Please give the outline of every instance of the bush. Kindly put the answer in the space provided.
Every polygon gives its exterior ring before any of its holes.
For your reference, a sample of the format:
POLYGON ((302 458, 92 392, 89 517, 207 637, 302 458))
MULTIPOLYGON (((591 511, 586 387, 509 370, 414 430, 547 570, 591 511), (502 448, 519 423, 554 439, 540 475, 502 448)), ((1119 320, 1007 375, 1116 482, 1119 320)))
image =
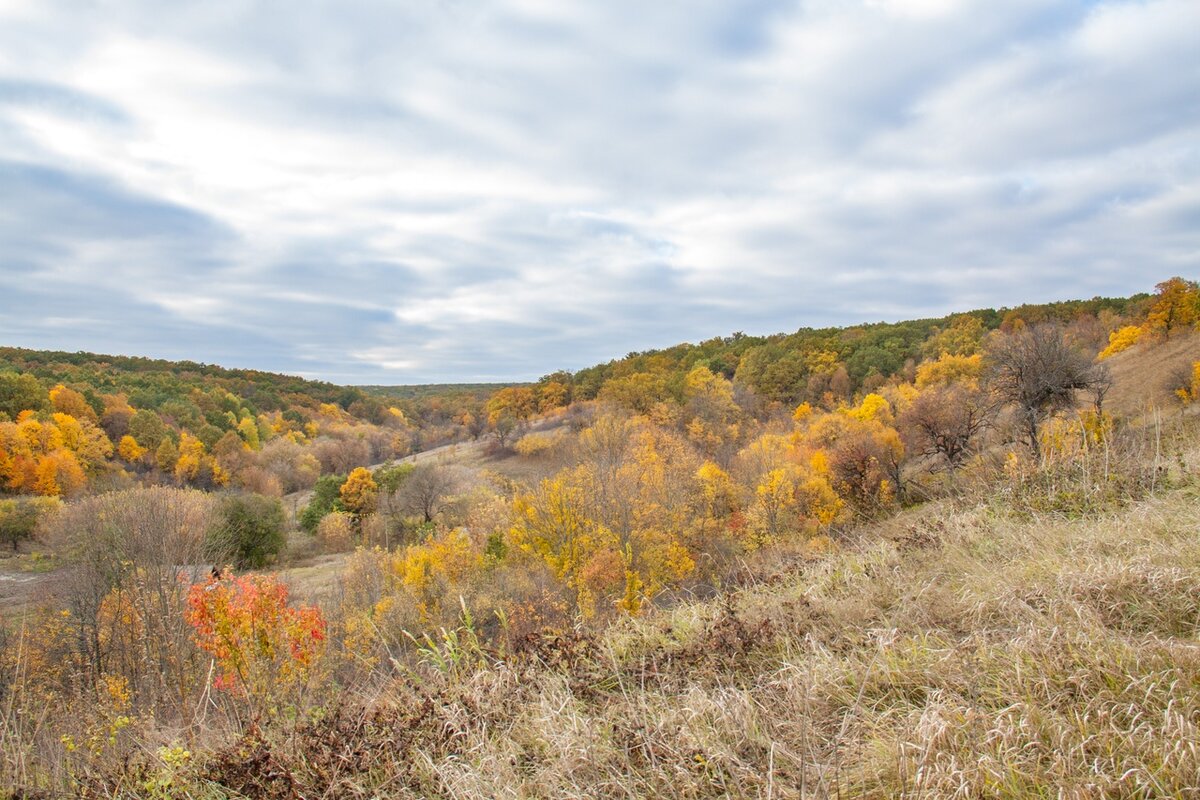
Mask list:
POLYGON ((414 469, 414 465, 410 463, 390 464, 380 468, 374 472, 374 478, 381 492, 385 494, 394 493, 414 469))
POLYGON ((312 497, 301 513, 299 519, 300 526, 310 534, 315 533, 322 518, 333 510, 341 510, 340 489, 346 479, 346 475, 334 474, 320 477, 313 488, 313 493, 312 497))
POLYGON ((316 530, 316 534, 327 552, 344 552, 351 549, 354 533, 354 516, 346 512, 332 512, 321 519, 316 530))
POLYGON ((15 552, 20 541, 32 537, 39 521, 43 516, 57 508, 60 504, 57 498, 37 498, 35 499, 16 499, 0 500, 0 544, 8 543, 15 552))
POLYGON ((282 505, 279 499, 250 494, 226 496, 221 503, 217 523, 211 531, 209 540, 217 557, 231 559, 235 567, 242 569, 256 569, 265 566, 282 550, 285 543, 285 519, 282 505))

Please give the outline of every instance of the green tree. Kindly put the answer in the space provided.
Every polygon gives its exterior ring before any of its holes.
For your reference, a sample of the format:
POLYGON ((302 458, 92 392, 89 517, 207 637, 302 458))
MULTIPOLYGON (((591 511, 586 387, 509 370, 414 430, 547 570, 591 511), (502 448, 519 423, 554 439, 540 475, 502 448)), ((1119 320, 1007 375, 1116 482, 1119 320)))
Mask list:
POLYGON ((341 508, 340 489, 348 476, 332 474, 323 476, 319 478, 313 488, 312 497, 301 513, 299 520, 300 526, 309 533, 315 533, 322 518, 333 510, 345 510, 341 508))
POLYGON ((170 431, 157 413, 151 410, 145 409, 136 412, 129 420, 128 433, 132 436, 143 446, 153 451, 157 451, 164 439, 169 437, 170 431))
POLYGON ((222 500, 217 523, 210 532, 209 539, 215 555, 231 558, 234 566, 240 569, 258 569, 269 563, 282 549, 285 543, 285 517, 280 499, 251 494, 236 494, 227 496, 222 500))
POLYGON ((20 541, 31 538, 41 517, 59 506, 57 498, 39 498, 37 499, 20 499, 0 500, 0 543, 8 543, 15 552, 20 541))
POLYGON ((173 474, 176 465, 179 459, 179 453, 178 449, 172 440, 168 437, 164 437, 155 452, 155 462, 160 470, 164 472, 173 474))
POLYGON ((41 411, 48 406, 49 398, 46 390, 33 375, 10 372, 0 372, 0 411, 14 420, 20 412, 26 410, 41 411))

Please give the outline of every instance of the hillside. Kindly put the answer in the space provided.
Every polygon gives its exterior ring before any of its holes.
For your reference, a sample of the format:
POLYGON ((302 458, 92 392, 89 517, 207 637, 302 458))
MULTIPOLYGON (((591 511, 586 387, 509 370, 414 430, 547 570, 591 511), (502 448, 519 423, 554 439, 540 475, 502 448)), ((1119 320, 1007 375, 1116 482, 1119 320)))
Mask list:
POLYGON ((425 654, 413 677, 346 704, 286 740, 251 733, 211 755, 196 773, 244 797, 752 797, 1039 796, 1050 787, 1066 796, 1193 796, 1200 755, 1186 743, 1200 740, 1200 655, 1195 646, 1200 598, 1200 535, 1194 522, 1200 503, 1200 459, 1193 425, 1168 450, 1182 457, 1169 489, 1112 511, 1076 516, 1009 509, 1000 497, 928 505, 883 524, 864 528, 832 556, 802 552, 759 565, 715 601, 683 603, 661 613, 616 625, 605 633, 531 637, 515 653, 479 648, 467 628, 446 635, 425 654))
POLYGON ((1143 342, 1106 360, 1113 377, 1114 385, 1108 401, 1115 412, 1127 417, 1138 417, 1155 408, 1170 407, 1175 399, 1173 392, 1183 381, 1179 376, 1188 374, 1193 363, 1200 359, 1200 331, 1183 331, 1166 342, 1143 342))
POLYGON ((14 614, 0 633, 0 787, 88 796, 279 797, 1019 796, 1051 784, 1081 795, 1184 794, 1196 754, 1173 745, 1199 725, 1192 642, 1200 614, 1200 542, 1191 523, 1200 494, 1199 286, 1172 278, 1150 297, 799 334, 757 344, 735 337, 606 364, 592 396, 567 372, 473 396, 412 398, 428 412, 419 420, 392 404, 377 424, 349 406, 291 392, 287 411, 258 409, 197 367, 180 384, 167 366, 150 370, 170 395, 156 409, 132 407, 127 394, 49 383, 53 374, 0 372, 0 397, 16 415, 0 422, 0 463, 11 496, 0 498, 0 533, 9 544, 0 600, 14 614), (904 361, 891 375, 856 367, 886 350, 904 361), (762 376, 800 390, 799 400, 760 393, 762 376), (127 427, 111 462, 102 447, 117 422, 127 427), (464 441, 443 445, 430 432, 454 429, 464 441), (734 366, 721 354, 745 345, 734 366))

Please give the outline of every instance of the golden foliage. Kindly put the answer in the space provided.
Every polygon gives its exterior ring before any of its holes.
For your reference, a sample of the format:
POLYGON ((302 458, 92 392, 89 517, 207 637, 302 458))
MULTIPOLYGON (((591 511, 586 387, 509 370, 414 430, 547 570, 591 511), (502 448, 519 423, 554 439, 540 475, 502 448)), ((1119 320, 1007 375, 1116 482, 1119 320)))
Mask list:
POLYGON ((351 472, 341 487, 339 493, 342 503, 348 511, 360 517, 372 513, 376 509, 379 488, 370 470, 360 466, 351 472))
POLYGON ((1098 355, 1098 359, 1105 359, 1115 354, 1128 349, 1138 343, 1145 331, 1144 327, 1131 325, 1122 327, 1110 333, 1108 345, 1098 355))
POLYGON ((977 386, 982 370, 982 357, 979 353, 967 356, 943 353, 935 360, 922 363, 917 369, 915 382, 917 388, 922 389, 938 385, 944 385, 956 382, 961 382, 973 387, 977 386))

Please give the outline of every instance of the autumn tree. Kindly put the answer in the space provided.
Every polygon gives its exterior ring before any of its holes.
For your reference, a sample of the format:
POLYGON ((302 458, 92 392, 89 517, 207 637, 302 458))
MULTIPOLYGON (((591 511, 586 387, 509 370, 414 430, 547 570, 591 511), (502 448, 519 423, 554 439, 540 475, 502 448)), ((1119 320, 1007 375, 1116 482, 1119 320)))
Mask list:
POLYGON ((667 394, 666 382, 663 376, 646 372, 640 372, 612 379, 605 382, 599 394, 599 399, 614 403, 640 414, 648 414, 654 404, 666 398, 667 394))
POLYGON ((1200 286, 1195 282, 1175 277, 1156 285, 1156 293, 1146 321, 1147 328, 1153 335, 1162 337, 1177 329, 1195 325, 1200 318, 1200 286))
POLYGON ((537 405, 533 389, 526 386, 507 387, 498 391, 488 400, 486 408, 490 421, 494 424, 496 420, 503 416, 507 416, 519 421, 525 421, 537 411, 537 405))
POLYGON ((735 444, 740 435, 739 421, 742 411, 735 401, 732 383, 723 376, 715 374, 706 366, 696 366, 684 378, 684 395, 686 403, 683 416, 688 437, 708 456, 716 458, 724 446, 735 444))
POLYGON ((856 407, 843 407, 837 411, 813 416, 804 422, 799 438, 815 450, 811 459, 815 470, 825 477, 838 495, 861 513, 871 515, 903 498, 903 486, 901 468, 905 453, 901 437, 893 426, 895 416, 891 405, 882 395, 870 394, 856 407))
POLYGON ((928 355, 936 359, 944 355, 967 357, 978 354, 982 346, 982 342, 986 329, 983 322, 978 316, 967 314, 955 317, 947 328, 940 330, 928 339, 923 348, 928 355))
POLYGON ((260 449, 261 445, 260 430, 255 420, 248 416, 240 421, 237 426, 238 433, 249 449, 254 450, 260 449))
POLYGON ((1036 456, 1040 455, 1039 426, 1055 413, 1074 406, 1076 391, 1094 388, 1105 378, 1087 356, 1066 342, 1061 327, 1055 324, 1044 323, 997 335, 989 342, 985 354, 985 369, 988 384, 1000 399, 1015 406, 1027 443, 1036 456))
POLYGON ((570 396, 570 388, 568 384, 555 380, 550 380, 538 386, 538 410, 543 413, 569 404, 570 396))
POLYGON ((338 491, 343 507, 359 519, 375 511, 377 504, 378 486, 370 470, 360 467, 352 470, 338 491))
POLYGON ((188 432, 181 432, 177 458, 173 471, 176 480, 181 483, 207 487, 226 485, 228 481, 228 473, 207 453, 203 444, 198 438, 188 432))
POLYGON ((457 477, 449 467, 437 464, 418 464, 404 479, 394 495, 394 506, 404 514, 419 517, 426 523, 432 522, 436 516, 446 509, 458 483, 457 477))
POLYGON ((98 422, 98 415, 83 394, 62 384, 58 384, 49 391, 49 397, 52 407, 55 412, 66 414, 79 419, 86 419, 93 422, 98 422))
POLYGON ((136 697, 171 699, 182 714, 186 703, 193 700, 189 689, 199 670, 183 618, 185 584, 179 580, 182 568, 204 562, 204 532, 211 526, 214 501, 210 495, 196 491, 155 486, 90 496, 65 504, 45 521, 47 540, 68 563, 58 590, 67 609, 77 645, 92 678, 106 672, 123 677, 136 697))
POLYGON ((102 395, 104 406, 100 419, 100 424, 108 435, 111 441, 120 441, 124 436, 129 434, 129 426, 135 411, 124 394, 102 395))
POLYGON ((299 443, 285 435, 276 438, 267 443, 259 453, 258 463, 278 479, 284 492, 293 492, 313 486, 320 475, 320 462, 299 443))
POLYGON ((83 469, 71 451, 60 448, 48 453, 40 458, 35 469, 35 478, 33 489, 36 493, 46 496, 60 496, 76 494, 85 486, 86 478, 83 469))
POLYGON ((120 440, 117 451, 120 458, 127 463, 134 464, 142 462, 147 452, 146 448, 142 447, 133 436, 125 435, 120 440))
POLYGON ((1098 355, 1098 359, 1105 359, 1117 353, 1122 352, 1137 344, 1146 330, 1143 326, 1128 325, 1113 331, 1109 334, 1108 344, 1098 355))
POLYGON ((952 475, 972 452, 976 439, 989 423, 990 409, 986 395, 976 387, 959 383, 929 388, 917 395, 899 418, 900 429, 911 453, 934 459, 935 467, 946 468, 952 475))
POLYGON ((937 359, 925 362, 918 366, 915 379, 915 385, 922 389, 933 386, 946 385, 957 382, 977 386, 982 373, 982 356, 978 354, 967 356, 944 353, 937 359))
POLYGON ((219 688, 236 693, 248 700, 255 715, 278 713, 280 701, 292 699, 310 680, 324 650, 327 624, 316 606, 292 606, 289 601, 287 587, 275 576, 249 575, 225 580, 212 580, 194 585, 188 590, 185 620, 194 628, 196 644, 213 657, 220 671, 214 683, 219 688))

